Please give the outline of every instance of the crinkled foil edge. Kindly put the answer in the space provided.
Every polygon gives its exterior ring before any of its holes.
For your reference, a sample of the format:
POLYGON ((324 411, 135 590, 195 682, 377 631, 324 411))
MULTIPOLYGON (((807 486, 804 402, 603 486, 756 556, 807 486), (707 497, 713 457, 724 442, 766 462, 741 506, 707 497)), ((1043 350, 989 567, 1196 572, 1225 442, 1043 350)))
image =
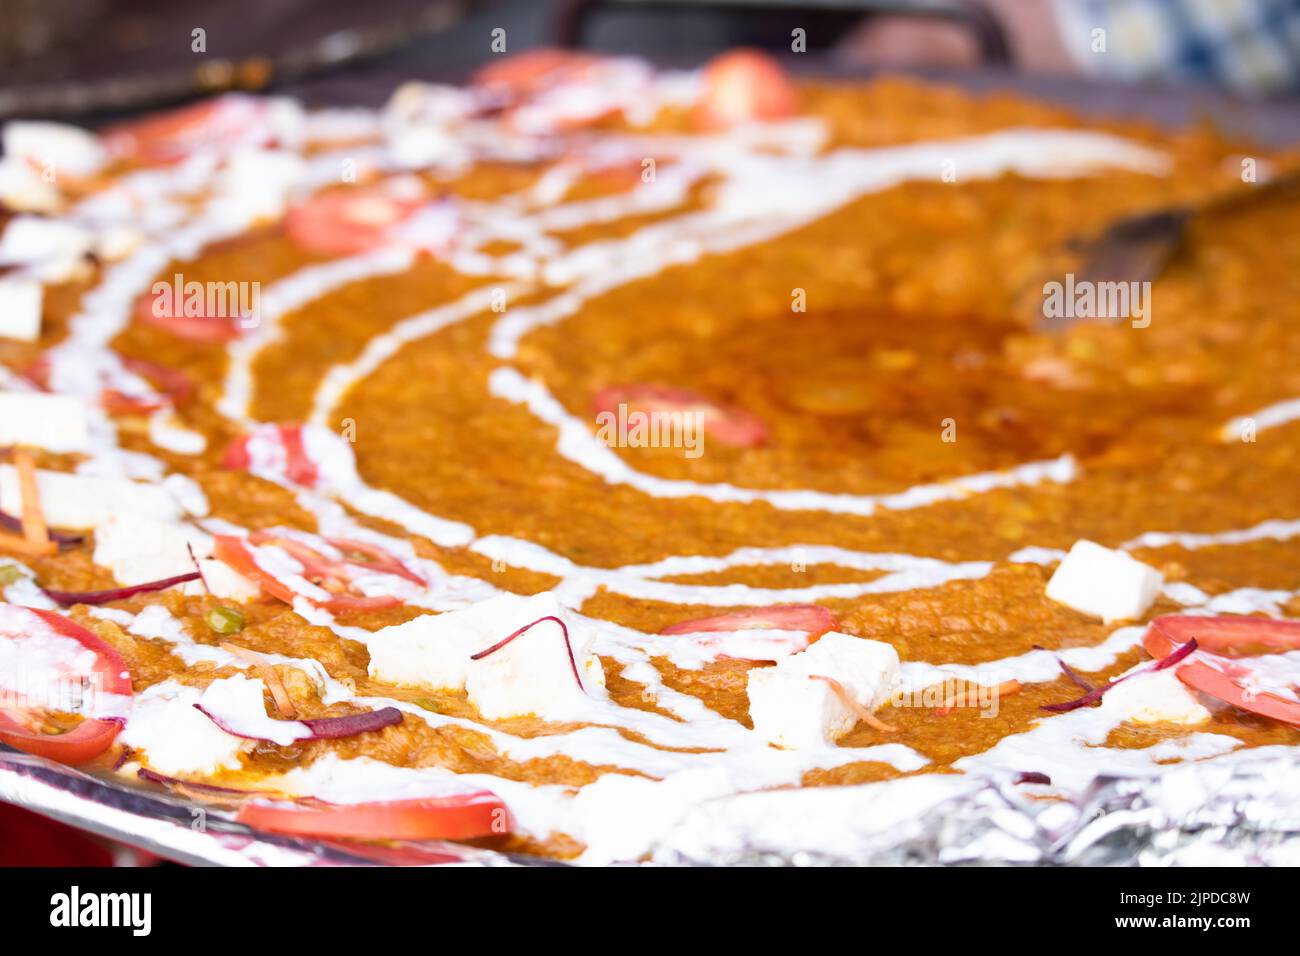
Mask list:
POLYGON ((0 800, 180 863, 211 866, 516 865, 530 861, 458 844, 434 842, 377 844, 341 843, 275 836, 256 832, 232 821, 230 813, 161 792, 121 784, 36 757, 0 748, 0 800))
MULTIPOLYGON (((688 811, 656 844, 649 861, 661 865, 1109 865, 1300 865, 1300 759, 1291 747, 1267 747, 1170 767, 1150 776, 1100 776, 1077 792, 1017 783, 1013 778, 934 773, 868 785, 762 791, 709 800, 688 811)), ((201 828, 193 801, 89 775, 30 755, 0 749, 0 799, 181 863, 220 866, 555 865, 549 862, 447 843, 345 844, 260 834, 233 822, 227 812, 205 810, 201 828)))
POLYGON ((1203 761, 1174 765, 1148 776, 1099 776, 1072 795, 1046 786, 1017 784, 1012 776, 979 779, 960 775, 930 774, 877 784, 757 793, 716 800, 693 809, 657 846, 653 859, 666 865, 892 865, 1219 866, 1300 865, 1300 753, 1280 746, 1241 751, 1203 761))

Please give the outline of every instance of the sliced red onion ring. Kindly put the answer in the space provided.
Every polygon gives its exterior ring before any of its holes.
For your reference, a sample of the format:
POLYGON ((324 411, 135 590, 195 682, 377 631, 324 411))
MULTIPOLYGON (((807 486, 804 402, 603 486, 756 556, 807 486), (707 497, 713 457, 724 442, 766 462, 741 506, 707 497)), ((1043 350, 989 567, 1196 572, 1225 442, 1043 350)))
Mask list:
POLYGON ((66 607, 77 604, 98 605, 131 597, 137 594, 162 590, 177 585, 200 579, 200 573, 194 571, 160 580, 108 590, 84 592, 67 592, 41 588, 46 596, 60 605, 66 607))
MULTIPOLYGON (((76 534, 49 529, 47 532, 49 540, 55 542, 61 550, 78 546, 85 541, 84 535, 76 534)), ((0 528, 17 533, 22 533, 22 523, 21 519, 0 510, 0 528)))
POLYGON ((300 720, 312 733, 312 739, 336 739, 354 736, 361 733, 378 730, 401 723, 403 718, 402 711, 394 707, 386 707, 372 711, 350 715, 300 720))
POLYGON ((1033 771, 1019 772, 1012 782, 1017 785, 1030 784, 1051 785, 1051 777, 1044 773, 1033 771))
POLYGON ((572 647, 567 626, 561 619, 553 615, 547 615, 521 627, 495 644, 470 656, 470 660, 478 661, 500 650, 517 638, 535 626, 546 621, 553 621, 561 628, 573 674, 580 690, 586 691, 580 677, 572 647))
POLYGON ((217 795, 244 796, 267 795, 269 791, 248 790, 203 783, 167 776, 146 768, 140 767, 136 774, 144 780, 168 787, 185 787, 197 791, 217 795))
POLYGON ((1058 713, 1071 711, 1098 701, 1112 688, 1126 680, 1144 673, 1152 673, 1175 665, 1195 651, 1198 642, 1192 638, 1178 647, 1175 651, 1148 667, 1125 675, 1115 680, 1094 688, 1081 697, 1073 700, 1055 704, 1043 705, 1041 709, 1058 713))
MULTIPOLYGON (((286 739, 292 737, 291 743, 300 740, 340 739, 378 730, 401 723, 403 716, 402 711, 394 707, 387 707, 376 710, 342 716, 299 720, 274 720, 275 725, 283 725, 286 739)), ((210 719, 225 732, 237 737, 284 745, 282 742, 253 732, 247 728, 241 729, 237 719, 229 715, 219 714, 196 702, 194 707, 210 719)))

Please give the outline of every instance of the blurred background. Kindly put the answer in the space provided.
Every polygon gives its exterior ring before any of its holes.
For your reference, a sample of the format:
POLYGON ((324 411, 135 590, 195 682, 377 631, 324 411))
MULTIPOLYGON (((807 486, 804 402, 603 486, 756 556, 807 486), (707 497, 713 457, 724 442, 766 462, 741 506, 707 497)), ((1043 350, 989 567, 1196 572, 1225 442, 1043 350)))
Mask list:
MULTIPOLYGON (((1273 143, 1300 143, 1300 0, 674 0, 168 0, 4 0, 0 5, 0 120, 15 116, 60 118, 91 124, 229 89, 284 91, 317 103, 378 105, 405 78, 459 81, 494 54, 557 44, 641 55, 664 66, 690 67, 731 46, 757 46, 780 56, 795 74, 835 78, 862 77, 880 71, 908 71, 976 90, 1013 88, 1088 112, 1140 116, 1173 125, 1208 120, 1230 133, 1273 143)), ((148 865, 157 860, 14 808, 0 805, 0 865, 148 865)))
POLYGON ((455 80, 491 55, 494 31, 501 30, 509 53, 541 45, 574 45, 643 55, 666 65, 695 65, 724 48, 747 44, 785 55, 795 71, 837 75, 901 69, 957 78, 967 86, 1010 86, 1111 109, 1115 103, 1184 121, 1198 105, 1211 110, 1222 95, 1294 102, 1300 93, 1300 0, 784 0, 302 0, 5 0, 0 9, 0 115, 72 116, 155 107, 216 89, 289 86, 328 98, 381 99, 388 87, 367 79, 381 75, 455 80))

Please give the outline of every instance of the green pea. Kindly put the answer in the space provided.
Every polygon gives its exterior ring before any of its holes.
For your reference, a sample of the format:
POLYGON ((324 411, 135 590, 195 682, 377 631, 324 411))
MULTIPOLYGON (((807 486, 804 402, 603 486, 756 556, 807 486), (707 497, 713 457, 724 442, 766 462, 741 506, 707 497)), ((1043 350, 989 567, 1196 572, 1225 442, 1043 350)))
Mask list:
POLYGON ((212 631, 221 635, 230 635, 238 633, 244 628, 245 620, 241 613, 233 609, 222 606, 217 606, 210 609, 206 615, 206 622, 212 631))

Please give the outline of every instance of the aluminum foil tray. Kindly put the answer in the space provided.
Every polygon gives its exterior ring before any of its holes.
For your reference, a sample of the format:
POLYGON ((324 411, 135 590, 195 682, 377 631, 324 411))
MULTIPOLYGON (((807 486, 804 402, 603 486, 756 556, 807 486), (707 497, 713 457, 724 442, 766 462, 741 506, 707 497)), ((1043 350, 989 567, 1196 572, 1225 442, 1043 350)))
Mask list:
MULTIPOLYGON (((660 842, 651 859, 659 865, 1300 865, 1300 764, 1290 748, 1269 747, 1169 768, 1157 776, 1099 776, 1072 800, 1002 779, 936 773, 865 786, 766 791, 711 800, 696 807, 660 842)), ((253 832, 223 813, 168 794, 125 785, 21 753, 0 748, 0 799, 181 863, 218 866, 557 865, 550 861, 437 842, 368 844, 281 837, 253 832)))

